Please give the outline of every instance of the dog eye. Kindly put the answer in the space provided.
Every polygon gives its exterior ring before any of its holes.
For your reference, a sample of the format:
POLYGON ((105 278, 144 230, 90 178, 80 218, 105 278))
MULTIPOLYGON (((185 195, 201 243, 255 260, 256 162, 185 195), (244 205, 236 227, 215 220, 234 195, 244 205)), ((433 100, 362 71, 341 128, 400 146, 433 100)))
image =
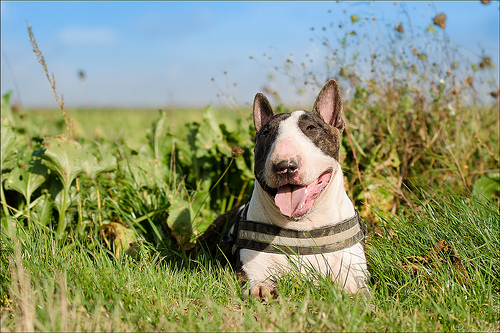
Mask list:
POLYGON ((317 128, 316 126, 311 124, 312 125, 308 125, 306 128, 307 131, 313 130, 317 128))

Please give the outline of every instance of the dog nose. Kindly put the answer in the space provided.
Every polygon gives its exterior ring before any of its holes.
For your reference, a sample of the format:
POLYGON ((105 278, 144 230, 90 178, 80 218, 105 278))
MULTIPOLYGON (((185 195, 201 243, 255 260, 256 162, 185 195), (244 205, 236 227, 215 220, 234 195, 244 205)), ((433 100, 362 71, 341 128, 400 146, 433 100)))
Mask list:
POLYGON ((298 171, 299 167, 298 163, 293 160, 283 160, 278 162, 273 165, 273 172, 277 173, 278 174, 290 174, 294 173, 298 171))

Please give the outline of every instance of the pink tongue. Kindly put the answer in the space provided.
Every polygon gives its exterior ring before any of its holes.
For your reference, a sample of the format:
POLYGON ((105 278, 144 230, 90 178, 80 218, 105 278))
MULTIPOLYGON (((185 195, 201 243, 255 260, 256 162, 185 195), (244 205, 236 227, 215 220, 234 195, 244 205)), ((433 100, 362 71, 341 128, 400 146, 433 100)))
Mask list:
POLYGON ((275 204, 280 210, 282 214, 289 217, 300 216, 304 215, 311 207, 314 200, 328 183, 328 180, 331 175, 330 173, 325 173, 319 177, 316 181, 307 186, 285 185, 280 187, 275 197, 275 204))
POLYGON ((302 186, 286 185, 279 188, 277 193, 275 197, 275 203, 279 208, 283 215, 291 217, 295 215, 300 209, 301 204, 305 205, 306 197, 307 199, 306 187, 302 186))

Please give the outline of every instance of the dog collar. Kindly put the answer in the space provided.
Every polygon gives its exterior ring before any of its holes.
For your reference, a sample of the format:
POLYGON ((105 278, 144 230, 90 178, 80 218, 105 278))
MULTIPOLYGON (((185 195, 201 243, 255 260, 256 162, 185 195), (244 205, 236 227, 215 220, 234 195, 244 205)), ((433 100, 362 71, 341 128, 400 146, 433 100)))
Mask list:
POLYGON ((312 231, 299 231, 275 226, 256 221, 246 220, 246 216, 247 206, 240 216, 240 220, 237 227, 237 232, 236 247, 239 249, 247 249, 270 253, 297 255, 303 255, 327 253, 338 251, 348 248, 358 243, 363 240, 366 234, 366 226, 362 220, 357 210, 354 216, 344 220, 335 225, 311 230, 312 231))

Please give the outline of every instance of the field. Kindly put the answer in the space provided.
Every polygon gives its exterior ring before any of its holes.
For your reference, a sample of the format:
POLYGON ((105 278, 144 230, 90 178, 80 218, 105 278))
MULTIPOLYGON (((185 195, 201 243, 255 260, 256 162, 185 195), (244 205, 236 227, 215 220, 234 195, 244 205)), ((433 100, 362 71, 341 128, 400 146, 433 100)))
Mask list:
MULTIPOLYGON (((427 60, 431 55, 415 48, 396 25, 392 38, 408 52, 372 55, 382 65, 364 78, 354 71, 358 57, 326 59, 330 66, 340 66, 337 77, 344 93, 344 114, 347 126, 341 142, 340 158, 349 194, 369 228, 366 250, 371 276, 371 300, 346 296, 332 282, 314 274, 293 272, 278 279, 279 296, 266 302, 244 299, 235 274, 222 258, 202 253, 193 259, 186 254, 219 214, 246 201, 253 186, 253 126, 248 109, 161 110, 70 109, 58 99, 60 110, 24 110, 12 105, 9 93, 2 97, 1 158, 0 314, 2 331, 436 331, 500 331, 500 217, 499 206, 500 196, 498 82, 491 81, 493 65, 483 59, 451 61, 449 55, 432 55, 441 66, 435 66, 427 60), (473 81, 486 89, 474 90, 473 81)), ((425 33, 430 43, 448 43, 443 21, 425 33), (444 38, 436 33, 441 28, 444 38)), ((295 70, 301 66, 288 59, 280 70, 296 80, 295 70)), ((302 74, 300 81, 320 87, 325 80, 311 74, 302 74)), ((348 31, 338 42, 345 50, 356 36, 348 31)), ((31 42, 39 61, 43 58, 30 29, 31 42)), ((45 62, 40 61, 55 92, 58 96, 45 62)), ((286 105, 277 103, 278 112, 289 112, 286 105)), ((276 97, 280 92, 266 91, 276 97)), ((351 17, 352 25, 360 18, 351 17)))
MULTIPOLYGON (((175 224, 169 224, 169 215, 187 207, 196 193, 188 189, 187 181, 168 186, 165 181, 129 177, 112 168, 93 180, 82 171, 72 183, 79 197, 70 200, 68 225, 60 236, 57 232, 60 210, 52 208, 49 214, 44 212, 53 184, 39 183, 43 189, 31 190, 35 205, 14 198, 16 186, 10 185, 8 176, 4 182, 9 207, 15 204, 23 214, 4 216, 1 248, 2 282, 2 330, 84 331, 207 331, 212 330, 245 331, 496 331, 499 327, 500 284, 498 247, 499 222, 498 199, 487 200, 450 187, 440 190, 420 187, 405 194, 412 206, 403 205, 396 216, 389 213, 390 206, 371 206, 372 217, 367 215, 370 231, 366 246, 372 276, 371 285, 373 297, 369 303, 362 299, 350 298, 338 291, 330 281, 319 278, 319 283, 311 283, 310 278, 294 273, 279 280, 280 296, 266 303, 241 299, 241 289, 232 270, 206 255, 191 261, 178 250, 183 247, 189 248, 189 240, 175 234, 175 224), (172 186, 179 196, 172 200, 172 186)), ((154 143, 148 137, 157 132, 166 114, 156 111, 104 110, 100 111, 69 111, 75 135, 86 148, 95 145, 109 148, 112 142, 128 152, 128 162, 136 154, 145 154, 145 147, 154 143), (156 124, 146 131, 136 132, 136 125, 148 129, 147 121, 156 124), (109 130, 110 119, 121 119, 109 130), (98 130, 102 125, 109 129, 100 135, 98 130)), ((41 144, 57 139, 66 145, 67 139, 42 137, 60 133, 66 127, 58 111, 32 111, 24 116, 35 124, 48 124, 39 130, 41 144)), ((177 120, 176 133, 192 134, 193 122, 177 120)), ((202 112, 208 125, 213 110, 193 111, 197 119, 202 112)), ((207 199, 205 213, 206 219, 216 216, 207 199)), ((158 171, 142 164, 144 173, 151 175, 158 171)), ((227 133, 220 139, 219 146, 229 138, 227 133)), ((229 200, 223 195, 218 202, 227 204, 229 200)), ((28 127, 32 136, 35 126, 30 123, 28 127)), ((233 128, 243 126, 233 119, 233 128)), ((239 173, 246 170, 242 167, 231 172, 239 173)), ((152 152, 148 163, 155 164, 152 152)), ((198 216, 193 223, 204 223, 198 216)), ((162 172, 157 177, 165 177, 169 172, 162 172)), ((208 143, 205 136, 199 145, 208 143)), ((225 166, 232 161, 228 154, 225 166)), ((214 179, 223 175, 220 170, 214 179)), ((241 185, 248 179, 239 179, 241 185)))
MULTIPOLYGON (((81 109, 67 110, 70 115, 75 134, 75 138, 92 141, 96 138, 101 138, 106 141, 111 141, 121 137, 137 147, 147 143, 146 133, 160 114, 158 109, 132 109, 104 108, 102 109, 81 109)), ((60 110, 34 109, 36 110, 25 110, 27 117, 32 123, 43 124, 40 129, 44 135, 57 135, 64 132, 65 124, 60 110)), ((186 124, 190 123, 203 118, 204 109, 176 109, 174 110, 166 110, 170 128, 172 132, 179 136, 183 136, 186 132, 186 124)), ((240 113, 234 110, 221 110, 217 111, 217 118, 233 130, 240 113)), ((252 110, 246 110, 246 115, 250 116, 252 110)))

